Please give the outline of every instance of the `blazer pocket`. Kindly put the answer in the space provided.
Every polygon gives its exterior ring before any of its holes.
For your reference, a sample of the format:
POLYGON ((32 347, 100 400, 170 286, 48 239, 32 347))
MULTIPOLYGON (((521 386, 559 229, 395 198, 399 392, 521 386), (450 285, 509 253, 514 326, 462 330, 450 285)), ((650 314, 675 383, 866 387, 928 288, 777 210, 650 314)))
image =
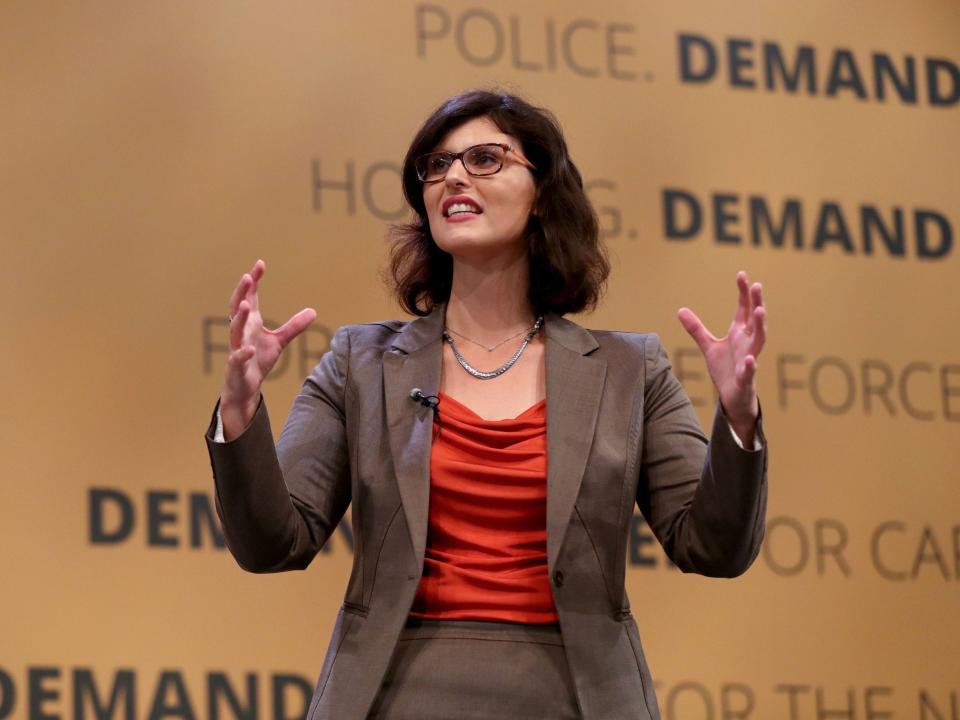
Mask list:
POLYGON ((355 618, 353 613, 346 614, 344 606, 338 613, 334 628, 320 675, 306 716, 309 720, 313 718, 324 692, 341 646, 355 618))
POLYGON ((646 661, 635 620, 630 612, 627 611, 621 614, 621 621, 630 643, 640 676, 642 689, 647 710, 651 718, 659 720, 660 716, 651 673, 646 661))
POLYGON ((354 603, 344 601, 342 608, 343 612, 359 616, 364 618, 368 615, 369 609, 368 607, 354 603))

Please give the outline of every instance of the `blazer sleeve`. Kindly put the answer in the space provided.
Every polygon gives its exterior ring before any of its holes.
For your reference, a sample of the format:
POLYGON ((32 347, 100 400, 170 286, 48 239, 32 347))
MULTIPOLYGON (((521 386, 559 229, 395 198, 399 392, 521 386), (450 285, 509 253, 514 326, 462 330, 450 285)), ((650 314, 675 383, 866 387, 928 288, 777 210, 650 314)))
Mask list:
POLYGON ((250 425, 236 439, 221 443, 215 442, 216 410, 205 437, 214 476, 216 506, 228 547, 241 567, 252 572, 271 572, 306 568, 338 524, 351 500, 350 473, 346 426, 345 391, 349 368, 350 336, 345 326, 334 335, 331 345, 300 390, 276 446, 263 397, 250 425))
POLYGON ((644 428, 640 479, 637 502, 649 525, 670 559, 682 570, 715 577, 734 577, 746 571, 758 554, 764 534, 767 497, 767 444, 760 417, 756 433, 762 449, 749 451, 736 444, 718 401, 710 443, 704 435, 689 398, 672 372, 670 362, 658 338, 651 334, 645 346, 644 428))

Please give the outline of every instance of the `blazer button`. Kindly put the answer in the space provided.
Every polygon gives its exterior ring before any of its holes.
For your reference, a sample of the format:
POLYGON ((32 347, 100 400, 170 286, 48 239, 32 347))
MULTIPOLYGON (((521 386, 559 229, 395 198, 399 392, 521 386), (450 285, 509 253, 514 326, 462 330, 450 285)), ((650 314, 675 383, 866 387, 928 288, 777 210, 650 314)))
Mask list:
POLYGON ((563 586, 564 582, 564 576, 562 570, 555 570, 553 574, 553 581, 555 586, 559 588, 563 586))

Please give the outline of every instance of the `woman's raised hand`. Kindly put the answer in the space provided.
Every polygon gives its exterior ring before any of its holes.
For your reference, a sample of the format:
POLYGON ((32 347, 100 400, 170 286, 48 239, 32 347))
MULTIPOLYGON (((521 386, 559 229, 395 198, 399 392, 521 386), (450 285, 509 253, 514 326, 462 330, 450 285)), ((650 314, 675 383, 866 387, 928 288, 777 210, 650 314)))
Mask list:
POLYGON ((301 310, 275 331, 264 326, 259 306, 258 288, 265 271, 265 263, 258 259, 251 271, 243 275, 232 295, 229 304, 230 326, 229 353, 221 397, 220 412, 226 440, 233 439, 242 433, 254 416, 259 402, 261 385, 276 363, 283 349, 317 317, 312 307, 301 310))
POLYGON ((724 411, 733 428, 744 443, 751 445, 759 409, 755 380, 758 356, 764 345, 766 337, 766 311, 763 304, 761 283, 749 285, 746 273, 742 271, 737 274, 739 297, 736 313, 725 337, 719 339, 709 332, 694 312, 685 307, 678 310, 678 319, 697 344, 705 358, 709 373, 718 391, 724 411))

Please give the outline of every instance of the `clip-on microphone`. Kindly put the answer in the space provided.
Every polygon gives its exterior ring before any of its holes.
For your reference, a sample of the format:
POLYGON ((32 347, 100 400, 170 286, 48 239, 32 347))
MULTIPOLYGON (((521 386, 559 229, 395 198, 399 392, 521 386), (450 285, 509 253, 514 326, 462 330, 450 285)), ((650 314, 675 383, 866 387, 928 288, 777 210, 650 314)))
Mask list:
POLYGON ((440 398, 438 396, 430 395, 425 395, 420 388, 412 388, 409 394, 410 398, 416 401, 423 406, 436 411, 438 408, 440 398))

